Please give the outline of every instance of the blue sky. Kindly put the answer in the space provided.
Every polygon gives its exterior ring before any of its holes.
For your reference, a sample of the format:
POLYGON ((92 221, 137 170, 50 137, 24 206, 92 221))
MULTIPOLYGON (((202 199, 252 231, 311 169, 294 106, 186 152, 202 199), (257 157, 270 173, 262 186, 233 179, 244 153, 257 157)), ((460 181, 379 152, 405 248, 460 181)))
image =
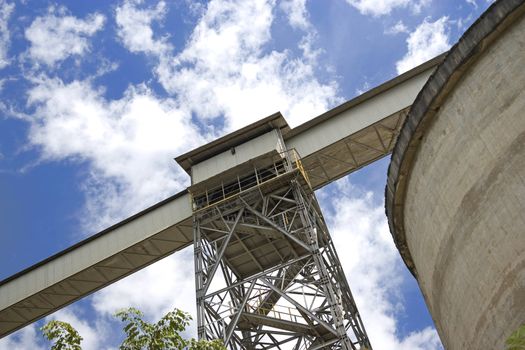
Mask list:
MULTIPOLYGON (((293 127, 447 50, 490 3, 485 0, 384 0, 188 1, 10 1, 0 0, 0 280, 5 278, 182 189, 188 184, 188 177, 172 159, 178 155, 279 110, 293 127)), ((400 260, 390 238, 383 209, 383 193, 388 162, 386 158, 317 192, 335 241, 346 250, 341 259, 373 345, 390 349, 440 349, 439 341, 417 285, 400 260)), ((83 333, 85 349, 116 348, 121 338, 112 331, 120 327, 110 316, 118 307, 139 306, 152 320, 175 306, 194 311, 192 252, 182 251, 51 316, 72 322, 83 333), (148 286, 137 291, 136 283, 148 286), (172 279, 162 279, 168 273, 172 279)), ((0 349, 35 349, 47 347, 38 332, 41 321, 0 341, 0 349)))

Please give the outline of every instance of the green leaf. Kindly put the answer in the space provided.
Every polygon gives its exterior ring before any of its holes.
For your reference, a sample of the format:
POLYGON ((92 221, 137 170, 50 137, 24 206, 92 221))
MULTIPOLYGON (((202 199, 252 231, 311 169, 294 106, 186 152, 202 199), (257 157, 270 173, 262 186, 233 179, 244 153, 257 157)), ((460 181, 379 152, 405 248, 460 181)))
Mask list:
MULTIPOLYGON (((124 323, 123 331, 127 335, 119 347, 120 350, 156 350, 173 349, 186 350, 226 350, 222 340, 215 340, 209 341, 192 339, 186 340, 180 335, 190 323, 191 317, 189 314, 178 309, 170 311, 157 322, 152 324, 143 320, 143 313, 139 310, 133 307, 117 311, 114 316, 124 323)), ((67 323, 59 321, 51 321, 42 328, 43 336, 54 342, 50 350, 82 350, 80 345, 82 338, 72 326, 67 323)))
POLYGON ((505 342, 506 346, 506 350, 525 350, 525 324, 523 324, 513 333, 511 335, 505 342))
POLYGON ((41 329, 44 337, 53 343, 50 349, 53 350, 81 350, 81 342, 83 339, 79 334, 74 327, 72 327, 69 323, 55 320, 53 320, 44 325, 41 329))

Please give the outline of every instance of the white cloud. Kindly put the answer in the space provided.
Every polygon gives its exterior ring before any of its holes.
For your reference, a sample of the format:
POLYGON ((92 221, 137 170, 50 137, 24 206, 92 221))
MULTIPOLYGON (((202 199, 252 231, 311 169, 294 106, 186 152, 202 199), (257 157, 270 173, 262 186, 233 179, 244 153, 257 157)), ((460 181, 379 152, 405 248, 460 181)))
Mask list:
MULTIPOLYGON (((82 338, 81 343, 82 349, 87 350, 97 350, 103 348, 107 348, 106 343, 112 338, 116 337, 111 332, 108 318, 100 317, 93 321, 93 323, 88 323, 83 315, 83 311, 74 304, 58 311, 47 317, 42 320, 46 323, 52 320, 59 320, 71 324, 78 332, 82 338)), ((50 341, 44 340, 42 332, 35 324, 31 324, 12 334, 7 337, 0 340, 0 350, 44 350, 49 348, 50 341)))
POLYGON ((371 86, 370 82, 366 81, 362 84, 363 85, 355 90, 356 95, 360 95, 370 90, 372 86, 371 86))
POLYGON ((472 12, 465 17, 460 17, 454 20, 450 20, 449 23, 451 25, 456 25, 457 29, 461 32, 463 32, 472 24, 473 14, 472 12))
POLYGON ((337 96, 337 86, 336 82, 322 83, 317 79, 314 70, 318 65, 319 50, 315 48, 316 33, 309 24, 304 1, 284 2, 281 7, 288 16, 290 24, 306 32, 297 45, 303 57, 294 57, 290 51, 264 51, 265 47, 271 40, 271 29, 275 4, 274 0, 238 1, 215 0, 208 3, 184 48, 179 54, 174 55, 163 39, 155 39, 151 28, 152 22, 161 20, 166 9, 160 2, 155 9, 142 9, 136 1, 127 1, 117 12, 117 21, 120 26, 119 34, 129 50, 135 52, 142 51, 155 60, 157 65, 155 69, 158 80, 168 92, 206 124, 217 118, 225 118, 225 132, 234 130, 280 110, 291 124, 296 125, 326 110, 341 100, 337 96), (132 36, 136 31, 132 20, 124 20, 124 18, 144 18, 140 24, 144 36, 132 36))
POLYGON ((478 6, 476 0, 465 0, 467 3, 475 7, 476 9, 478 6))
POLYGON ((46 348, 43 343, 43 339, 36 326, 33 324, 27 326, 16 332, 0 340, 0 350, 45 350, 46 348))
POLYGON ((82 338, 81 345, 83 350, 97 350, 102 348, 107 337, 113 335, 106 332, 105 321, 101 319, 96 320, 94 325, 89 324, 85 319, 79 316, 81 313, 76 306, 71 306, 56 312, 52 315, 45 318, 46 323, 52 320, 58 320, 69 323, 71 325, 76 329, 82 338))
POLYGON ((392 240, 385 217, 383 204, 374 203, 372 192, 363 193, 361 188, 355 187, 346 178, 335 183, 337 196, 330 196, 322 190, 319 196, 323 204, 323 198, 329 201, 330 210, 325 210, 325 215, 340 259, 367 332, 373 346, 378 349, 407 350, 419 350, 442 349, 435 329, 427 328, 415 332, 403 338, 398 337, 399 330, 396 319, 400 316, 397 305, 401 300, 399 294, 402 283, 401 260, 392 240))
POLYGON ((418 349, 423 350, 434 350, 443 349, 442 345, 436 330, 430 327, 427 327, 420 331, 413 332, 403 339, 399 344, 399 350, 414 350, 418 349))
POLYGON ((287 51, 281 52, 275 51, 265 52, 264 47, 271 41, 271 33, 273 1, 220 1, 210 1, 206 12, 196 26, 183 51, 171 60, 160 63, 157 69, 159 80, 166 90, 177 95, 180 103, 190 108, 198 117, 206 120, 224 116, 227 130, 233 130, 280 110, 291 125, 296 125, 326 110, 339 101, 337 97, 337 86, 335 82, 323 84, 317 79, 314 71, 316 64, 310 60, 315 57, 315 51, 311 49, 311 37, 303 40, 299 44, 306 56, 297 58, 287 51))
POLYGON ((80 19, 66 14, 66 10, 63 7, 58 9, 51 7, 47 15, 36 18, 25 32, 25 37, 31 44, 29 51, 29 55, 32 60, 39 63, 43 63, 50 67, 72 55, 82 55, 90 49, 88 38, 93 35, 102 28, 106 18, 100 14, 91 14, 85 19, 80 19))
POLYGON ((429 4, 431 0, 421 0, 417 1, 405 0, 346 0, 346 2, 357 9, 361 14, 365 15, 369 15, 377 17, 390 14, 394 9, 399 8, 409 8, 414 13, 420 13, 421 9, 429 4))
POLYGON ((359 12, 365 15, 379 16, 389 14, 394 8, 401 7, 405 7, 409 4, 410 0, 346 0, 349 4, 359 10, 359 12))
POLYGON ((9 63, 8 57, 8 53, 10 42, 10 32, 8 26, 8 22, 12 13, 14 9, 15 5, 9 3, 4 0, 0 0, 0 69, 6 67, 9 63))
POLYGON ((422 10, 424 8, 428 6, 432 1, 433 0, 420 0, 418 1, 412 1, 410 5, 411 11, 415 14, 419 14, 422 10))
POLYGON ((305 30, 310 27, 310 23, 308 19, 308 13, 306 7, 306 0, 283 0, 280 4, 280 8, 286 13, 290 26, 294 28, 305 30))
POLYGON ((442 53, 449 49, 450 45, 448 33, 449 19, 445 16, 433 22, 429 22, 428 17, 410 34, 407 40, 408 51, 404 57, 396 63, 396 67, 398 75, 442 53))
POLYGON ((117 7, 115 17, 118 28, 118 35, 126 48, 132 52, 141 52, 160 55, 165 54, 170 48, 166 37, 162 37, 157 39, 154 38, 154 33, 151 27, 152 23, 163 19, 167 11, 165 1, 160 1, 155 7, 143 9, 137 7, 142 4, 140 0, 127 0, 121 6, 117 7))
POLYGON ((205 141, 190 121, 191 115, 170 99, 158 99, 146 86, 130 87, 121 99, 108 101, 102 95, 102 91, 95 89, 89 81, 76 81, 66 84, 55 78, 40 77, 34 79, 35 86, 28 92, 28 104, 36 109, 33 117, 27 120, 31 123, 29 135, 31 144, 40 148, 44 159, 53 160, 69 159, 88 163, 90 167, 89 181, 83 185, 88 197, 86 224, 90 224, 90 230, 104 227, 154 202, 180 190, 187 185, 187 175, 173 162, 173 158, 205 141))
MULTIPOLYGON (((96 293, 92 299, 93 306, 100 316, 111 316, 116 310, 132 306, 141 310, 149 320, 156 321, 175 307, 195 315, 196 311, 195 290, 193 259, 193 248, 190 247, 158 262, 96 293), (137 286, 141 286, 138 294, 137 286)), ((195 333, 194 322, 187 333, 195 333)))
POLYGON ((385 30, 385 34, 393 35, 401 33, 408 33, 409 31, 407 27, 403 22, 402 20, 399 20, 395 25, 385 30))
MULTIPOLYGON (((153 8, 140 9, 138 1, 127 1, 115 11, 121 39, 131 51, 141 51, 156 60, 159 80, 174 97, 159 99, 146 85, 131 86, 120 100, 109 100, 88 80, 65 83, 58 78, 50 78, 44 75, 30 77, 33 86, 28 93, 28 107, 34 109, 34 116, 27 119, 31 126, 29 136, 31 144, 41 149, 43 159, 59 161, 68 159, 89 164, 87 181, 81 185, 87 196, 85 222, 89 227, 89 233, 113 223, 185 187, 189 179, 173 161, 174 157, 203 143, 208 139, 240 127, 280 110, 294 126, 326 110, 338 100, 336 83, 324 84, 317 80, 314 70, 318 53, 313 45, 314 33, 308 31, 298 45, 304 57, 292 57, 289 52, 264 52, 263 48, 271 39, 270 32, 274 3, 261 0, 255 3, 222 1, 212 1, 197 24, 184 50, 177 56, 171 55, 163 39, 157 39, 151 28, 152 21, 160 21, 166 10, 162 2, 153 8), (197 119, 206 135, 201 135, 191 116, 197 119), (138 37, 128 35, 140 29, 146 35, 138 37), (134 18, 140 23, 133 27, 134 18)), ((44 23, 48 26, 55 22, 61 28, 83 27, 62 24, 66 22, 78 24, 80 20, 68 16, 59 18, 51 14, 47 17, 36 19, 26 33, 32 33, 44 23)))

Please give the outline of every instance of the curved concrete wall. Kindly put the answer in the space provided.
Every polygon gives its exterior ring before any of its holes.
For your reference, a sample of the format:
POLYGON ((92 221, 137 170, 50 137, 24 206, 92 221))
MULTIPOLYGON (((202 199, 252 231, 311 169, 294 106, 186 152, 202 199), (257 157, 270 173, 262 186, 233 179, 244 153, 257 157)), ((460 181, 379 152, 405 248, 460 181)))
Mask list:
MULTIPOLYGON (((414 115, 421 118, 411 126, 404 125, 400 138, 405 137, 405 147, 396 147, 389 173, 389 182, 387 190, 387 211, 395 240, 405 260, 416 276, 446 349, 503 349, 505 340, 513 330, 525 322, 525 26, 524 5, 519 5, 499 20, 499 24, 493 22, 492 39, 485 42, 472 43, 473 52, 450 53, 457 60, 447 58, 434 79, 445 81, 441 84, 429 81, 414 104, 414 115), (462 56, 465 63, 458 62, 462 56)), ((463 38, 476 41, 476 26, 482 26, 480 19, 463 38)), ((499 12, 498 6, 512 1, 500 1, 487 11, 499 12)), ((453 50, 461 50, 461 42, 453 50)))

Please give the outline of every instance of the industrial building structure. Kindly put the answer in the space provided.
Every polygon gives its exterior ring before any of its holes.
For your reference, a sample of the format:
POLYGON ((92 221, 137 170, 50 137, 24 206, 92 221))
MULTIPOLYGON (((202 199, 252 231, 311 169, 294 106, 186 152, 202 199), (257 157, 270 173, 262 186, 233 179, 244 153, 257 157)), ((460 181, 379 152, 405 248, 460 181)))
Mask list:
POLYGON ((0 338, 193 243, 195 249, 198 336, 223 338, 231 348, 256 349, 290 344, 295 349, 341 348, 346 349, 370 349, 370 343, 345 278, 313 191, 393 152, 386 193, 386 208, 392 234, 403 259, 418 281, 446 349, 502 349, 505 338, 525 320, 525 96, 525 0, 500 0, 493 4, 446 55, 439 56, 292 130, 279 112, 177 158, 180 165, 192 176, 190 188, 5 280, 0 283, 0 338))
POLYGON ((232 349, 276 348, 305 349, 372 349, 307 174, 296 150, 287 146, 282 134, 290 129, 281 114, 277 114, 263 124, 252 124, 236 135, 230 135, 181 156, 176 159, 191 176, 192 182, 189 190, 192 200, 198 336, 205 339, 223 339, 225 344, 232 349))

